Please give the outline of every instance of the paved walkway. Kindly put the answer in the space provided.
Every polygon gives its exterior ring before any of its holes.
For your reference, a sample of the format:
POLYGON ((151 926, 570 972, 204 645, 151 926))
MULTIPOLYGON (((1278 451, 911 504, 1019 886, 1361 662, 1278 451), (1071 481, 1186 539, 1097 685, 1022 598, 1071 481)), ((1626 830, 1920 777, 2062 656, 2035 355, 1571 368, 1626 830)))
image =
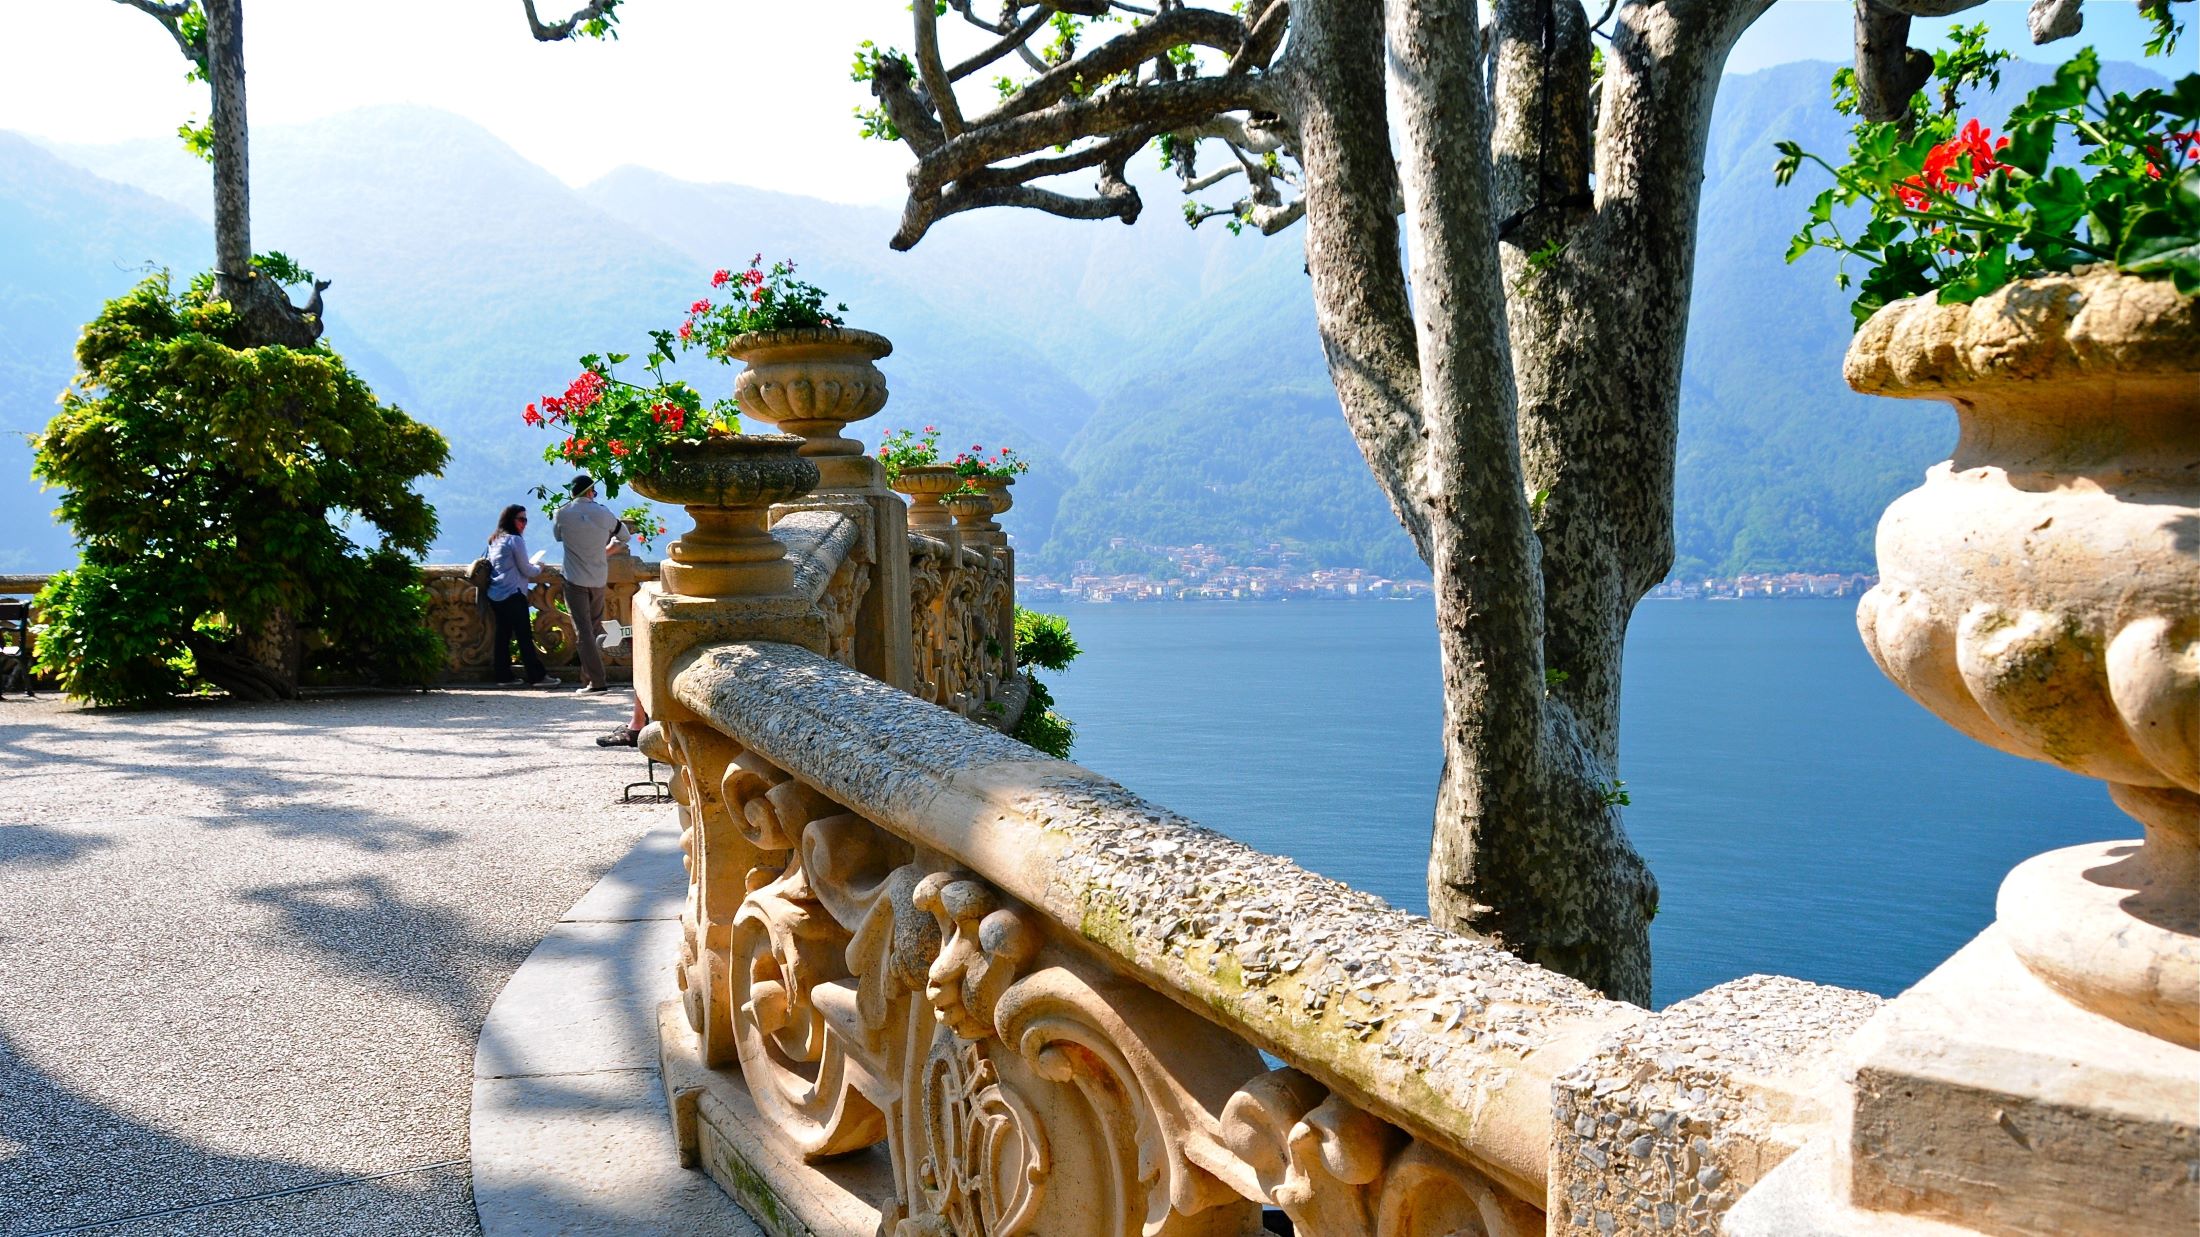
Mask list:
POLYGON ((567 911, 670 808, 614 806, 620 787, 642 769, 632 750, 597 750, 590 739, 623 718, 628 698, 481 689, 398 696, 354 696, 267 707, 209 703, 152 713, 91 712, 50 701, 0 700, 0 1234, 475 1234, 468 1160, 476 1033, 506 980, 567 911))

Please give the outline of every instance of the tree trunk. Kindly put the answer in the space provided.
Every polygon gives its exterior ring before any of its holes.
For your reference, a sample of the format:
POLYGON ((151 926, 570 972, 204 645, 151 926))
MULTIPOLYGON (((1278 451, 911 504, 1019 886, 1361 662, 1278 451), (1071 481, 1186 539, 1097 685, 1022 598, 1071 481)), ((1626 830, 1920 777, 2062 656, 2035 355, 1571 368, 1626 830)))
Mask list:
POLYGON ((310 346, 320 334, 320 284, 306 313, 293 306, 279 284, 254 270, 250 214, 249 127, 246 100, 242 0, 205 0, 206 32, 206 71, 212 96, 214 225, 216 248, 216 295, 237 309, 247 345, 310 346))
POLYGON ((280 608, 256 627, 229 641, 219 643, 194 635, 189 644, 200 676, 239 699, 255 701, 287 700, 298 697, 303 639, 291 612, 280 608))
POLYGON ((1769 0, 1726 0, 1621 9, 1593 137, 1589 23, 1577 0, 1497 0, 1492 54, 1486 63, 1468 0, 1302 0, 1295 6, 1287 91, 1307 173, 1308 260, 1326 352, 1348 424, 1434 574, 1446 709, 1428 888, 1432 918, 1638 1003, 1651 999, 1648 923, 1657 910, 1657 884, 1621 827, 1618 730, 1624 639, 1634 605, 1670 570, 1678 394, 1705 134, 1726 49, 1769 0), (1380 97, 1386 51, 1401 143, 1396 162, 1365 134, 1386 128, 1380 97), (1398 265, 1393 192, 1403 193, 1412 308, 1403 309, 1398 265))
POLYGON ((241 0, 204 0, 206 27, 206 70, 211 92, 211 122, 214 130, 213 165, 213 201, 216 254, 216 292, 220 297, 242 306, 254 282, 250 220, 249 153, 241 0))

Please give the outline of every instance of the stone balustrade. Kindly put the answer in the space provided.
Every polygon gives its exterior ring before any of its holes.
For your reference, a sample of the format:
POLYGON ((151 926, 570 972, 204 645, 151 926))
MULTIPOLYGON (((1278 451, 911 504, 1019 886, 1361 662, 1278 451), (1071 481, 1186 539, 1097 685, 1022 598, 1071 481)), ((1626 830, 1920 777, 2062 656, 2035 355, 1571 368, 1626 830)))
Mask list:
POLYGON ((1546 1230, 1712 1232, 1723 1209, 1827 1116, 1833 1049, 1877 1006, 1873 998, 1793 981, 1740 981, 1653 1015, 1199 827, 1074 764, 1054 760, 800 647, 758 640, 691 649, 665 683, 689 720, 662 727, 648 741, 672 761, 691 878, 679 1013, 666 1030, 667 1074, 683 1151, 782 1233, 1255 1233, 1271 1208, 1308 1234, 1527 1234, 1546 1230))
POLYGON ((825 484, 776 508, 775 542, 797 563, 791 591, 696 598, 642 586, 637 687, 655 719, 643 746, 671 763, 690 881, 677 995, 661 1015, 664 1075, 680 1149, 776 1234, 878 1233, 883 1237, 1172 1235, 1711 1234, 2183 1233, 2200 1212, 2200 1062, 2193 1043, 2195 770, 2200 560, 2190 547, 2194 310, 2163 289, 2094 283, 2013 290, 2009 306, 1897 307, 1919 345, 1890 350, 1885 322, 1861 333, 1851 372, 1888 352, 1908 393, 1939 393, 1946 356, 2094 383, 2064 404, 2120 423, 2118 434, 2070 435, 2065 405, 2020 402, 2013 431, 1971 397, 1957 456, 1881 527, 1888 581, 1861 612, 1868 645, 1895 681, 1977 737, 2114 781, 2148 840, 2071 851, 2021 867, 2004 889, 2000 923, 1896 1001, 1777 977, 1747 977, 1651 1014, 1217 835, 1071 763, 1047 759, 987 726, 989 694, 1012 682, 1013 562, 988 510, 940 467, 903 470, 906 510, 834 427, 804 444, 825 484), (2008 347, 2011 322, 2041 334, 2071 320, 2069 363, 2008 347), (842 638, 827 579, 867 570, 860 616, 842 638), (909 553, 835 557, 829 545, 895 546, 909 553), (1970 536, 2006 524, 2029 551, 1970 536), (1976 328, 1978 348, 1931 347, 1976 328))

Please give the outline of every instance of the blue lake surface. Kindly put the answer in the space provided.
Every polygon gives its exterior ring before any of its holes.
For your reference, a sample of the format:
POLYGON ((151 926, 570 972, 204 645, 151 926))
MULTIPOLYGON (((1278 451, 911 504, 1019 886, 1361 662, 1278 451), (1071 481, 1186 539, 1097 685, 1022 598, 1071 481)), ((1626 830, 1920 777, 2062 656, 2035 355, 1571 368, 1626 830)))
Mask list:
MULTIPOLYGON (((1662 886, 1652 930, 1659 1006, 1739 976, 1769 971, 1891 995, 1908 987, 1991 921, 1996 887, 2016 862, 2047 849, 2139 833, 2098 783, 1988 749, 1941 723, 1883 679, 1856 636, 1852 601, 1648 602, 1637 610, 1626 659, 1621 772, 1633 800, 1625 822, 1662 886)), ((1227 835, 1424 913, 1424 885, 1441 708, 1430 602, 1060 604, 1085 652, 1069 671, 1051 677, 1060 711, 1077 722, 1076 760, 1227 835)))

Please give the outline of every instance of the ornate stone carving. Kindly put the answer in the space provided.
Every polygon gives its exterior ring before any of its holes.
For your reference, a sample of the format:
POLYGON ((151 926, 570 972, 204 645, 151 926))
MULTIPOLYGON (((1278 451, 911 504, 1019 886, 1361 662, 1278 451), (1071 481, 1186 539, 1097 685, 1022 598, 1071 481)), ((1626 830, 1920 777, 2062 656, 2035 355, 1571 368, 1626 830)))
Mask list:
MULTIPOLYGON (((691 856, 691 926, 683 967, 694 1025, 713 1035, 719 1009, 764 1135, 815 1163, 881 1143, 894 1201, 883 1205, 878 1230, 893 1237, 1252 1237, 1264 1205, 1283 1209, 1305 1234, 1515 1237, 1540 1230, 1540 1214, 1479 1174, 1291 1070, 1271 1070, 1245 1039, 1087 953, 1076 935, 935 850, 912 845, 723 735, 710 743, 681 725, 679 789, 691 856), (720 862, 744 868, 730 920, 718 895, 729 886, 720 862)), ((958 566, 969 581, 981 579, 976 556, 958 566)))
POLYGON ((1221 1121, 1220 1140, 1247 1175, 1238 1188, 1286 1212, 1298 1232, 1338 1237, 1443 1237, 1464 1232, 1490 1237, 1521 1237, 1543 1231, 1541 1211, 1506 1196, 1485 1178, 1326 1091, 1321 1084, 1293 1068, 1272 1070, 1247 1082, 1228 1102, 1221 1121))
POLYGON ((681 846, 688 877, 688 894, 682 916, 682 951, 677 975, 684 1009, 700 1039, 703 1062, 715 1068, 732 1064, 736 1058, 731 1016, 733 998, 728 988, 731 931, 749 888, 746 879, 764 854, 736 824, 736 809, 727 801, 727 784, 744 753, 740 746, 703 723, 657 724, 672 766, 671 786, 681 828, 681 846))
POLYGON ((862 552, 865 542, 859 538, 855 548, 840 563, 819 602, 824 615, 829 638, 829 657, 853 668, 856 664, 858 634, 857 619, 862 603, 872 584, 873 574, 868 556, 862 552))

